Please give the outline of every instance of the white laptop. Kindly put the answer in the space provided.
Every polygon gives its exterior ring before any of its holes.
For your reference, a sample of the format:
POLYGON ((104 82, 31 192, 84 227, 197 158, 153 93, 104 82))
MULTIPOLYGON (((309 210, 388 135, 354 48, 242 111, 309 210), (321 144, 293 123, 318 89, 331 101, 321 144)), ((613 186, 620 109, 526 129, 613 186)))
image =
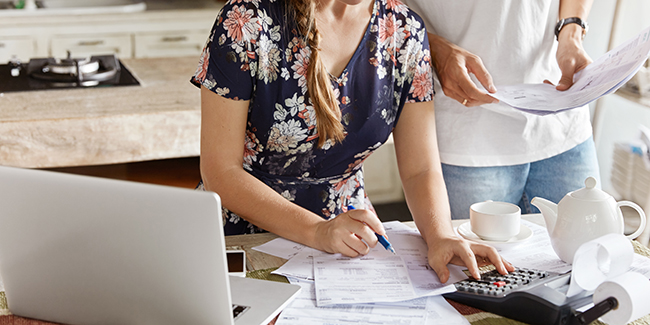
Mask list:
POLYGON ((60 323, 85 324, 267 324, 298 294, 299 286, 275 282, 228 276, 220 201, 216 193, 44 171, 14 168, 0 166, 0 276, 3 280, 9 309, 13 314, 60 323))

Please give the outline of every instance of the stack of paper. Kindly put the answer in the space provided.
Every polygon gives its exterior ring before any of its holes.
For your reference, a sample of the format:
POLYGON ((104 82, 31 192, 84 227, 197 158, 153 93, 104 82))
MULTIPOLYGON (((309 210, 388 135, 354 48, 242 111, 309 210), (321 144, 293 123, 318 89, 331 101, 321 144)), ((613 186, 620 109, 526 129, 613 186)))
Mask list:
POLYGON ((416 230, 397 222, 384 223, 387 234, 398 255, 394 255, 378 245, 365 256, 350 258, 337 254, 328 254, 282 239, 278 239, 253 249, 281 257, 289 257, 289 261, 272 273, 286 276, 291 283, 302 285, 303 289, 299 297, 282 312, 275 325, 298 324, 348 324, 352 323, 393 324, 438 324, 444 319, 444 324, 468 324, 470 323, 443 299, 441 294, 454 291, 453 282, 466 278, 461 267, 452 267, 452 279, 446 284, 442 284, 428 265, 426 244, 416 230))
MULTIPOLYGON (((280 238, 253 249, 290 260, 273 273, 287 277, 291 283, 303 286, 300 296, 281 313, 275 325, 298 324, 344 324, 357 323, 388 324, 439 324, 444 320, 444 324, 469 324, 467 320, 445 301, 441 294, 454 291, 453 283, 466 278, 462 267, 449 265, 451 276, 447 284, 440 283, 435 273, 429 266, 427 260, 427 246, 418 231, 399 222, 383 223, 388 236, 397 254, 389 253, 379 244, 368 255, 352 258, 345 257, 339 254, 329 254, 280 238)), ((518 267, 537 269, 563 273, 571 270, 571 265, 564 262, 555 254, 546 228, 527 221, 522 221, 534 234, 529 240, 514 246, 501 248, 499 252, 504 258, 518 267)), ((636 254, 632 268, 650 278, 650 260, 636 254)))
POLYGON ((539 115, 545 115, 584 106, 597 99, 618 89, 631 79, 642 66, 650 54, 650 26, 631 39, 605 54, 574 76, 574 85, 566 91, 557 91, 553 85, 545 84, 528 84, 497 86, 498 92, 490 95, 504 103, 520 110, 539 115))

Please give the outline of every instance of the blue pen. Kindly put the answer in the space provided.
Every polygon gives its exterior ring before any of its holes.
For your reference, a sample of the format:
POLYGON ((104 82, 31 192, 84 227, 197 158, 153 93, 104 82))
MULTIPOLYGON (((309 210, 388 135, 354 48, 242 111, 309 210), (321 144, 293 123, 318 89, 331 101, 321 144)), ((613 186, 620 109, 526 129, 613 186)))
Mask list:
MULTIPOLYGON (((394 254, 396 254, 396 253, 390 242, 382 235, 375 233, 376 236, 378 240, 386 250, 388 250, 394 254)), ((348 206, 348 210, 354 210, 355 208, 354 206, 350 205, 348 206)))

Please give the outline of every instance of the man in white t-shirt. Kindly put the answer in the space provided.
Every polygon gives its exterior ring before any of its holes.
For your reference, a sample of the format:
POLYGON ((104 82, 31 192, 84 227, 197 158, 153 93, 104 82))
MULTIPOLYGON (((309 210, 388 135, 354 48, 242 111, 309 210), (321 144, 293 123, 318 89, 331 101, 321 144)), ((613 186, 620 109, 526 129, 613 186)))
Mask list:
POLYGON ((505 201, 520 205, 524 214, 538 211, 529 204, 532 197, 539 196, 557 202, 568 192, 581 188, 589 175, 599 179, 599 170, 592 135, 588 106, 550 115, 538 116, 517 110, 499 102, 486 93, 496 91, 495 85, 550 82, 557 83, 557 90, 567 90, 573 84, 573 75, 592 62, 581 44, 587 29, 585 21, 593 0, 537 0, 533 1, 511 0, 406 0, 407 4, 421 15, 427 25, 432 56, 439 82, 436 86, 439 94, 435 97, 436 118, 440 155, 450 200, 452 217, 456 219, 468 218, 470 204, 486 200, 505 201))

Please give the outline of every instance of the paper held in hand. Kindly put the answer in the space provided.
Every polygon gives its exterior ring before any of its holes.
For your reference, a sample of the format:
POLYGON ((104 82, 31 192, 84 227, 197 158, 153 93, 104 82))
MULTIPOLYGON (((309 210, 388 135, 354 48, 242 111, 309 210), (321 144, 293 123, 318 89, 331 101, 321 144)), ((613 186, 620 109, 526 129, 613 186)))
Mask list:
POLYGON ((597 99, 618 89, 633 77, 650 55, 650 26, 631 39, 605 54, 574 76, 574 85, 566 91, 557 91, 553 85, 545 84, 525 84, 502 86, 497 86, 497 92, 490 95, 502 102, 520 110, 539 115, 546 115, 584 106, 597 99))

